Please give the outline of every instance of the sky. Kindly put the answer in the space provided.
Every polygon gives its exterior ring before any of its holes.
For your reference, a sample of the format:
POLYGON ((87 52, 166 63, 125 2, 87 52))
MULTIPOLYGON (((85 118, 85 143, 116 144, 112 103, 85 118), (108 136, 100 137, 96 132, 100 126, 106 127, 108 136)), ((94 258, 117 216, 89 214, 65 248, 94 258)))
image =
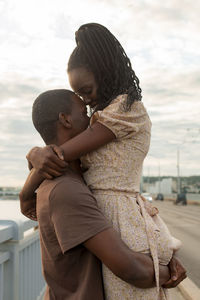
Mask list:
POLYGON ((75 0, 71 1, 61 0, 54 1, 50 0, 0 0, 0 122, 1 126, 0 135, 0 186, 21 186, 28 173, 27 164, 25 156, 32 147, 44 145, 39 135, 32 126, 31 115, 32 103, 39 94, 45 90, 57 88, 70 88, 68 81, 66 69, 69 56, 75 46, 74 33, 83 23, 94 22, 99 23, 107 27, 117 38, 124 48, 132 63, 133 68, 140 81, 144 104, 148 111, 152 122, 152 135, 150 151, 144 163, 143 175, 158 176, 160 166, 160 176, 169 175, 177 176, 177 151, 180 155, 180 172, 181 176, 200 175, 199 149, 200 143, 200 44, 200 20, 199 16, 200 6, 200 1, 178 0, 119 0, 75 0))

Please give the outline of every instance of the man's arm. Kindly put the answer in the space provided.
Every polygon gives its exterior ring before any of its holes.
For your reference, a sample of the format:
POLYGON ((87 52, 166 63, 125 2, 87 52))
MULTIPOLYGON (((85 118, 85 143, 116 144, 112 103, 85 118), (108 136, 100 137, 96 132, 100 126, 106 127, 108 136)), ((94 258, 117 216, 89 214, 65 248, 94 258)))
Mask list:
POLYGON ((36 209, 36 194, 35 192, 44 179, 35 169, 32 169, 29 174, 23 187, 19 195, 20 201, 20 206, 22 214, 23 214, 29 218, 36 221, 37 220, 36 209))
MULTIPOLYGON (((150 256, 130 250, 126 244, 121 239, 119 235, 110 225, 99 209, 93 196, 87 187, 82 183, 68 179, 68 180, 61 180, 51 192, 49 198, 50 215, 56 232, 57 238, 63 253, 68 251, 81 244, 82 244, 91 252, 96 256, 117 276, 123 280, 135 286, 142 288, 150 288, 156 286, 155 279, 153 262, 150 256)), ((170 279, 169 268, 166 266, 160 266, 160 285, 165 283, 170 279)))
MULTIPOLYGON (((96 256, 117 276, 123 280, 137 287, 142 288, 150 288, 156 286, 154 273, 154 269, 153 262, 150 256, 130 250, 127 245, 123 242, 117 232, 113 229, 109 228, 96 235, 85 242, 84 241, 84 246, 96 256)), ((160 285, 162 285, 170 279, 169 267, 165 266, 160 266, 160 285)))

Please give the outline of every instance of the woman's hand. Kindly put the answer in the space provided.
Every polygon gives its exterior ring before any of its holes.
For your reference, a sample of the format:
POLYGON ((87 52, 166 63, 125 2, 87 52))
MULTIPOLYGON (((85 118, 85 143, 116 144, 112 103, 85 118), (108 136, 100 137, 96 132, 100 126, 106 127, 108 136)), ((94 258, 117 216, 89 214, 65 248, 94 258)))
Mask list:
POLYGON ((183 266, 180 261, 179 261, 177 257, 173 256, 171 260, 168 265, 170 273, 170 278, 166 283, 162 285, 162 287, 167 288, 172 288, 176 287, 179 283, 187 277, 185 268, 183 266))
POLYGON ((64 161, 64 157, 62 151, 58 146, 54 145, 49 145, 45 147, 34 147, 34 148, 30 150, 26 157, 30 165, 40 172, 40 173, 44 178, 51 179, 54 177, 60 176, 65 172, 68 165, 68 163, 64 161))

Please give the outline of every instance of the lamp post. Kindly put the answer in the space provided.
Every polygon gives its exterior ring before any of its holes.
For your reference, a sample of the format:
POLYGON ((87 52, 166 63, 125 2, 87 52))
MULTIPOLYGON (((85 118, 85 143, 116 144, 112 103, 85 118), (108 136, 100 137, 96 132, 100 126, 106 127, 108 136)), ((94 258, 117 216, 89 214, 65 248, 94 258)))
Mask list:
POLYGON ((159 166, 158 164, 159 170, 158 169, 159 173, 159 178, 158 191, 159 189, 158 193, 161 193, 161 186, 160 173, 160 160, 159 162, 159 166))
POLYGON ((177 195, 180 194, 181 185, 180 182, 180 150, 178 146, 177 151, 177 195))
MULTIPOLYGON (((181 191, 181 187, 180 172, 180 148, 186 141, 187 134, 191 131, 193 131, 193 134, 190 136, 193 138, 195 137, 194 132, 195 131, 197 130, 197 136, 200 132, 200 129, 198 128, 190 129, 192 128, 188 128, 186 129, 187 131, 181 144, 178 145, 177 150, 177 193, 178 195, 181 191)), ((195 141, 194 139, 193 142, 195 141)), ((187 142, 189 142, 188 140, 187 142)), ((191 141, 190 142, 191 144, 191 141)))

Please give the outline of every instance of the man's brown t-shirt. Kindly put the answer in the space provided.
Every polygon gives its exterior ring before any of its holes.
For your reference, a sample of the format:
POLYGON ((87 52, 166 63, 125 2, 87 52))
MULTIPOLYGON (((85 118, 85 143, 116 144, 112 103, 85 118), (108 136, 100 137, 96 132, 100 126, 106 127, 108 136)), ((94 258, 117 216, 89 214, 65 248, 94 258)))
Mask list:
POLYGON ((69 170, 66 174, 53 180, 45 180, 39 188, 37 192, 37 218, 39 222, 41 245, 43 273, 48 286, 45 295, 45 300, 103 300, 103 287, 100 261, 84 247, 82 243, 92 237, 104 230, 110 227, 110 225, 98 208, 96 201, 92 194, 80 176, 69 170))

